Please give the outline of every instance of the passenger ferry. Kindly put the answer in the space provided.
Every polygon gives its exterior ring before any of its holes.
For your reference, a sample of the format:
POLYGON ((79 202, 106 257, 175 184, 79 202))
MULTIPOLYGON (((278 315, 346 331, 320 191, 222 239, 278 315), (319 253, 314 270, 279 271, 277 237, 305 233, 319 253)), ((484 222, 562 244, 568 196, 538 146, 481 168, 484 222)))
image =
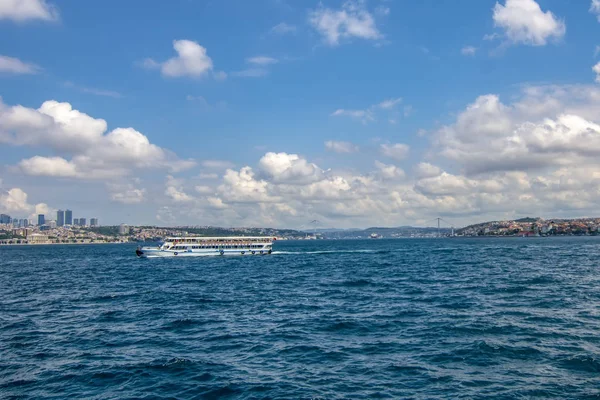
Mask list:
POLYGON ((272 237, 206 237, 189 236, 185 237, 169 237, 165 239, 163 243, 153 247, 138 247, 136 250, 136 255, 143 258, 164 257, 216 256, 241 255, 266 255, 272 253, 272 245, 276 238, 272 237))

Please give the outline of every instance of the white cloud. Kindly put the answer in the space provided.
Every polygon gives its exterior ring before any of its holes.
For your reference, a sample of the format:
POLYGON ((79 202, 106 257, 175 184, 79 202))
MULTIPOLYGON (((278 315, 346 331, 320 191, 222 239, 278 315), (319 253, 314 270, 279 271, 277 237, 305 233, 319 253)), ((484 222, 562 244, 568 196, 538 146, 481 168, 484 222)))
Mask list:
POLYGON ((58 8, 45 0, 0 0, 0 20, 5 19, 9 19, 18 22, 23 22, 29 20, 57 21, 59 17, 58 8))
POLYGON ((270 31, 275 34, 282 35, 290 33, 295 33, 297 30, 296 26, 288 24, 284 22, 282 22, 272 27, 270 31))
POLYGON ((600 0, 592 0, 591 5, 589 11, 597 16, 599 23, 600 21, 600 0))
POLYGON ((353 143, 341 141, 330 141, 325 141, 325 147, 329 150, 338 153, 354 153, 358 151, 359 147, 353 143))
POLYGON ((12 188, 4 193, 0 193, 0 210, 7 212, 26 212, 31 210, 31 206, 27 202, 28 195, 22 189, 18 188, 12 188))
POLYGON ((110 193, 110 197, 112 201, 124 204, 138 204, 142 203, 146 200, 145 198, 146 190, 142 188, 137 188, 131 184, 107 184, 110 193))
POLYGON ((337 109, 329 116, 345 116, 361 120, 365 124, 372 121, 376 120, 372 111, 368 109, 364 110, 355 110, 341 109, 337 109))
POLYGON ((599 83, 600 83, 600 61, 599 63, 595 64, 593 68, 592 68, 596 75, 595 81, 599 83))
POLYGON ((266 56, 256 56, 254 57, 248 58, 246 61, 251 64, 259 65, 262 66, 274 64, 278 63, 278 60, 274 58, 266 56))
POLYGON ((178 202, 189 202, 193 200, 193 198, 181 190, 172 186, 168 186, 166 189, 165 194, 173 200, 173 201, 178 202))
POLYGON ((377 107, 388 110, 393 108, 398 104, 402 102, 402 98, 392 98, 383 101, 377 105, 377 107))
MULTIPOLYGON (((173 40, 173 47, 177 53, 176 57, 171 58, 164 62, 157 62, 152 59, 148 59, 144 60, 142 65, 146 68, 151 69, 160 69, 163 76, 170 77, 187 77, 198 78, 206 76, 213 72, 213 61, 207 54, 206 48, 191 40, 173 40)), ((215 72, 217 79, 224 79, 223 73, 219 72, 215 72)))
POLYGON ((221 193, 224 200, 233 203, 244 203, 267 202, 272 202, 277 200, 269 194, 268 187, 268 183, 264 180, 257 180, 254 173, 250 167, 243 167, 239 172, 229 169, 227 170, 223 179, 223 183, 218 189, 221 193))
POLYGON ((524 89, 522 97, 512 104, 504 105, 496 95, 481 96, 459 114, 454 125, 444 127, 439 130, 435 139, 441 155, 460 164, 466 173, 472 175, 504 171, 536 171, 568 166, 574 167, 583 164, 594 164, 596 159, 600 154, 600 122, 597 114, 600 109, 600 90, 595 87, 582 85, 578 86, 529 87, 524 89))
POLYGON ((467 56, 473 56, 476 54, 477 48, 472 46, 464 46, 461 50, 461 54, 467 56))
POLYGON ((402 179, 406 177, 404 170, 394 165, 390 164, 386 164, 379 161, 375 161, 375 165, 378 170, 381 177, 386 180, 395 179, 402 179))
POLYGON ((339 44, 341 39, 360 38, 362 39, 373 40, 381 39, 383 36, 377 28, 374 16, 365 8, 364 2, 349 0, 343 4, 341 9, 337 10, 327 8, 321 5, 315 10, 309 12, 309 23, 322 35, 324 42, 331 46, 335 46, 339 44))
POLYGON ((97 179, 113 176, 122 176, 130 174, 134 169, 153 169, 160 168, 175 171, 189 168, 196 164, 191 160, 181 160, 169 151, 152 144, 146 136, 132 128, 117 128, 107 133, 107 122, 101 119, 97 119, 72 108, 71 104, 52 100, 44 102, 38 110, 20 106, 7 106, 0 101, 0 142, 18 146, 46 147, 58 155, 50 157, 38 156, 23 160, 17 166, 23 172, 31 175, 97 179), (70 161, 63 156, 72 156, 70 161))
POLYGON ((388 157, 400 161, 406 158, 409 152, 410 148, 408 145, 399 143, 394 144, 381 144, 380 147, 381 154, 386 157, 388 157))
POLYGON ((318 181, 324 172, 314 164, 309 162, 305 159, 296 154, 290 154, 282 152, 278 153, 268 152, 259 160, 259 168, 270 178, 276 182, 295 183, 318 181))
POLYGON ((20 161, 18 165, 22 172, 28 175, 37 176, 62 177, 78 177, 79 175, 76 165, 61 157, 48 157, 34 156, 34 157, 20 161))
POLYGON ((536 0, 506 0, 505 6, 497 2, 493 10, 493 18, 495 26, 503 29, 506 38, 510 43, 537 46, 545 46, 550 38, 559 39, 565 35, 566 30, 566 26, 564 22, 556 18, 554 14, 550 11, 543 12, 536 0))
POLYGON ((435 177, 439 175, 443 172, 440 168, 436 166, 426 162, 421 162, 415 167, 416 177, 419 179, 435 177))
MULTIPOLYGON (((359 120, 364 124, 378 120, 376 119, 377 115, 383 112, 391 116, 393 116, 387 120, 392 124, 397 122, 397 118, 401 115, 396 110, 397 106, 402 103, 402 98, 398 97, 399 98, 391 98, 384 100, 380 103, 374 104, 365 109, 338 109, 329 115, 336 117, 344 116, 359 120)), ((412 112, 412 106, 406 105, 404 108, 404 117, 409 116, 412 112)))
POLYGON ((13 74, 35 74, 40 73, 42 69, 38 66, 34 64, 24 62, 16 58, 0 55, 0 74, 4 73, 13 74))

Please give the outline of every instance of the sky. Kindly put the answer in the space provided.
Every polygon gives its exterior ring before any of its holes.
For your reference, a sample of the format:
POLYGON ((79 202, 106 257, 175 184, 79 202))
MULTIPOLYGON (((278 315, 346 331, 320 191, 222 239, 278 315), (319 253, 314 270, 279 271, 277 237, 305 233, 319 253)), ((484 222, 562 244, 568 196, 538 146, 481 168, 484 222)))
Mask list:
POLYGON ((536 216, 547 218, 600 216, 600 0, 320 0, 212 0, 130 1, 0 0, 0 211, 21 219, 42 213, 53 219, 57 209, 72 209, 74 217, 100 218, 100 224, 246 226, 308 228, 315 219, 320 227, 355 228, 375 226, 432 226, 438 216, 457 228, 474 222, 536 216))

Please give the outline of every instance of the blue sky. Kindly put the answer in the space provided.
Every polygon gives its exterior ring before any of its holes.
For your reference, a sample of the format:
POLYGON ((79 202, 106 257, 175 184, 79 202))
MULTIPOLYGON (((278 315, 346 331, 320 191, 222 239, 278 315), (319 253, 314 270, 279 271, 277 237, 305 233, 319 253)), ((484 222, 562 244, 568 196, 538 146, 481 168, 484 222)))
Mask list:
POLYGON ((77 216, 101 218, 101 223, 301 226, 316 218, 325 226, 424 225, 438 214, 458 225, 483 219, 538 215, 544 217, 593 215, 598 198, 596 108, 600 105, 596 74, 600 5, 598 1, 527 0, 411 1, 390 0, 304 1, 118 1, 0 0, 0 105, 1 179, 0 210, 21 218, 41 211, 52 215, 57 208, 72 208, 77 216))

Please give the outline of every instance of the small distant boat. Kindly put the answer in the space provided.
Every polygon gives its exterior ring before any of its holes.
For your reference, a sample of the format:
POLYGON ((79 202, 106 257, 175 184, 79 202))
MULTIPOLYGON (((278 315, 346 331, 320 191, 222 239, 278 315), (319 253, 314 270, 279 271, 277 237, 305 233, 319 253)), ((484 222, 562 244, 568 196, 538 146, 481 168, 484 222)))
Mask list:
POLYGON ((136 250, 136 256, 143 258, 170 257, 210 256, 249 255, 267 255, 272 253, 272 245, 276 238, 270 237, 204 237, 191 236, 187 237, 169 237, 165 239, 164 243, 153 247, 138 247, 136 250))
POLYGON ((381 236, 376 233, 372 233, 370 236, 371 239, 379 239, 381 236))

